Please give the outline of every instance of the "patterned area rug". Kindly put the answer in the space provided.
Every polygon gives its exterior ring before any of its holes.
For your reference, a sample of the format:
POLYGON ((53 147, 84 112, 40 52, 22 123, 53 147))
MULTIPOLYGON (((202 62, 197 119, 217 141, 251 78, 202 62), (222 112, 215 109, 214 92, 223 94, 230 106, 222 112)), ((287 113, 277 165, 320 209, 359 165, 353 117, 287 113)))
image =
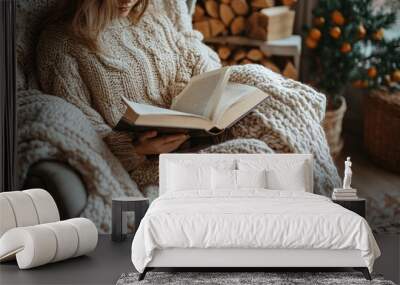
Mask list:
POLYGON ((320 272, 316 273, 310 272, 224 272, 148 272, 144 280, 138 281, 139 273, 134 273, 122 274, 116 285, 137 285, 153 284, 162 285, 166 284, 177 285, 193 284, 232 285, 260 284, 273 285, 321 284, 328 285, 357 285, 361 284, 386 285, 396 285, 391 281, 385 280, 380 276, 373 275, 373 281, 366 280, 360 272, 320 272))

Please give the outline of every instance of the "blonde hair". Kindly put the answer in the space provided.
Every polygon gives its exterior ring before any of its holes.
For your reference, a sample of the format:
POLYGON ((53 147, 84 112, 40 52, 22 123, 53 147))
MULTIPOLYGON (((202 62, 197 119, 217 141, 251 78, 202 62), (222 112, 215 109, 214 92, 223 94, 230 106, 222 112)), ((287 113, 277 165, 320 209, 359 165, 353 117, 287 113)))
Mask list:
MULTIPOLYGON (((65 0, 60 3, 56 10, 51 12, 48 22, 66 22, 69 34, 77 40, 88 47, 92 52, 100 52, 100 48, 98 42, 99 35, 119 14, 118 10, 119 2, 118 0, 65 0)), ((147 8, 149 0, 137 0, 128 17, 132 24, 137 23, 147 8)))

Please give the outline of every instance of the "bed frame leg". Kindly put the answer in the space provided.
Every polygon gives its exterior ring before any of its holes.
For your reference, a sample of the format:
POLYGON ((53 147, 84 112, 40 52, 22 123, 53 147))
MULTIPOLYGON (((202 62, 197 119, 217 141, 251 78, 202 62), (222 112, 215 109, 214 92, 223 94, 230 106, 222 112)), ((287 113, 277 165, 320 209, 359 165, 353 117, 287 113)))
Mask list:
POLYGON ((142 281, 145 277, 148 270, 146 267, 143 272, 139 274, 138 281, 142 281))
POLYGON ((367 267, 358 267, 353 269, 356 269, 354 270, 360 271, 362 272, 366 280, 372 280, 371 276, 367 267))

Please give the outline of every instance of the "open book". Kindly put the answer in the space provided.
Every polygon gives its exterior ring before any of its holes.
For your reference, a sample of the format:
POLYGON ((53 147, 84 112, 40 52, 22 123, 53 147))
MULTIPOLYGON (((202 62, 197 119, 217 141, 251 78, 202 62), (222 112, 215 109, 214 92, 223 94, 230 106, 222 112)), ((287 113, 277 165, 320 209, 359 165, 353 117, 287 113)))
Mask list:
POLYGON ((121 131, 141 132, 149 130, 156 130, 159 134, 186 133, 193 137, 216 135, 220 133, 231 126, 265 99, 268 95, 257 88, 242 84, 228 82, 230 71, 229 67, 219 69, 194 76, 189 83, 179 95, 174 98, 170 109, 166 109, 144 104, 137 103, 124 99, 128 109, 115 128, 116 130, 121 131))

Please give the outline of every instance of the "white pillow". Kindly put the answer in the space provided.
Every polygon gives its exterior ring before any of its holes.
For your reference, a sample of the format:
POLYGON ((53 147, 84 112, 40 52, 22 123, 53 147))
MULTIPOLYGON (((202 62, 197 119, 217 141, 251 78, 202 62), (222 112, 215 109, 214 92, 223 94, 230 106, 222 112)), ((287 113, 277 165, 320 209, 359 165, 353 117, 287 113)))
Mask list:
POLYGON ((241 170, 250 170, 250 171, 262 169, 266 169, 267 179, 267 188, 273 190, 303 191, 306 191, 310 182, 308 178, 309 169, 309 165, 307 161, 301 160, 282 159, 277 157, 276 159, 262 160, 263 159, 245 160, 238 160, 238 168, 241 170))
POLYGON ((230 190, 236 190, 236 184, 237 186, 236 179, 236 170, 226 169, 219 169, 213 168, 212 171, 212 188, 215 190, 221 189, 230 190))
POLYGON ((187 166, 180 164, 170 163, 169 166, 170 169, 168 170, 169 176, 167 182, 167 189, 170 191, 181 191, 197 189, 211 189, 211 167, 201 166, 187 166))
POLYGON ((217 169, 213 168, 212 173, 212 186, 214 190, 224 189, 225 190, 237 190, 243 188, 267 188, 267 180, 266 171, 264 170, 255 171, 241 170, 217 169))
POLYGON ((268 187, 267 180, 267 172, 264 168, 263 170, 256 171, 258 170, 251 171, 249 170, 236 170, 236 174, 237 188, 266 188, 268 187))
POLYGON ((304 173, 304 163, 295 164, 291 167, 284 170, 274 169, 268 171, 267 174, 268 188, 274 190, 300 191, 305 192, 307 183, 305 174, 304 173))

